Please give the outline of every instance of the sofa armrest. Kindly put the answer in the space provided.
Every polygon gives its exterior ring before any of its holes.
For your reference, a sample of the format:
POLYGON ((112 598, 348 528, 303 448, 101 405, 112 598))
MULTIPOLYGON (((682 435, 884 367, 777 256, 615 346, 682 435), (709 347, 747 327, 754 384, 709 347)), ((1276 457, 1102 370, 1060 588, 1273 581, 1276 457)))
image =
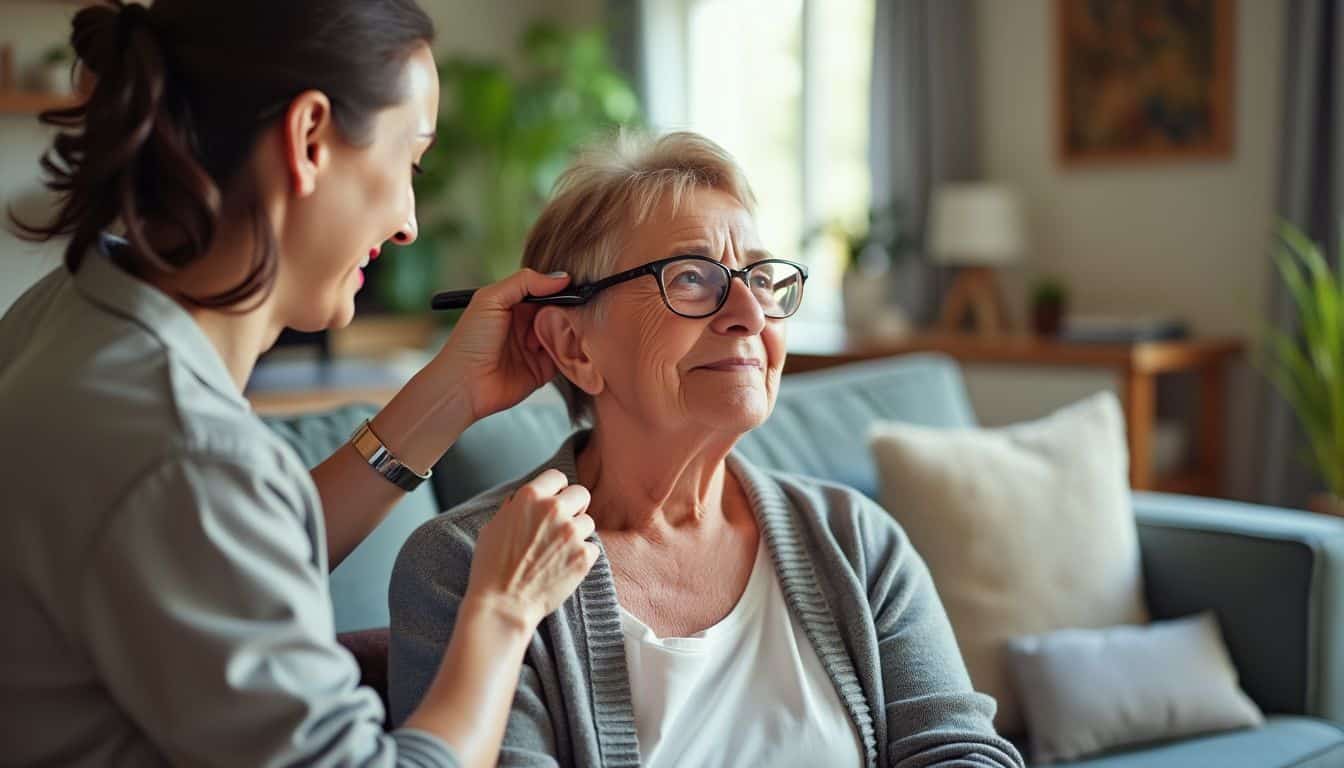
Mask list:
POLYGON ((1293 510, 1178 495, 1135 492, 1132 497, 1139 530, 1148 603, 1154 619, 1173 618, 1212 608, 1217 614, 1244 689, 1267 713, 1307 714, 1344 722, 1344 520, 1293 510))

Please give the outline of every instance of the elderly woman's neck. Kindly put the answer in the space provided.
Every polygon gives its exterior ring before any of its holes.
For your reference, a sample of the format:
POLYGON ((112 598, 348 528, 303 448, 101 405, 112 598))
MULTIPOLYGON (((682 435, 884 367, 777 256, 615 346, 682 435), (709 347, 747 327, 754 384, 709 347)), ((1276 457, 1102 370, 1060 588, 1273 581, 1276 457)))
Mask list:
POLYGON ((653 440, 639 430, 608 426, 592 432, 577 458, 579 481, 593 494, 589 511, 600 530, 640 530, 695 525, 709 518, 723 516, 724 483, 728 481, 725 459, 735 441, 721 437, 707 438, 702 435, 661 436, 653 440))

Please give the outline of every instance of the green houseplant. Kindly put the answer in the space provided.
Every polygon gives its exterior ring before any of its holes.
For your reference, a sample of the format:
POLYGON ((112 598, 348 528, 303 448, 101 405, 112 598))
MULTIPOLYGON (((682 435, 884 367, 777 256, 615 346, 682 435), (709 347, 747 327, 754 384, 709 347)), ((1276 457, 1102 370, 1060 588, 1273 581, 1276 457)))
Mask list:
POLYGON ((1068 291, 1063 281, 1057 277, 1047 276, 1039 279, 1033 284, 1030 300, 1031 317, 1033 330, 1036 334, 1044 336, 1057 336, 1062 328, 1068 302, 1068 291))
POLYGON ((453 280, 483 282, 500 278, 517 269, 525 236, 552 186, 577 149, 602 134, 640 123, 638 102, 630 85, 612 64, 603 32, 596 29, 571 30, 550 22, 536 22, 523 31, 516 62, 455 57, 440 63, 442 99, 435 144, 423 163, 425 171, 416 184, 422 220, 422 235, 436 245, 437 256, 454 267, 453 280))
POLYGON ((813 244, 824 240, 836 243, 843 253, 844 269, 842 288, 844 325, 855 338, 902 336, 910 331, 911 323, 907 314, 890 300, 891 272, 901 261, 916 250, 917 242, 909 226, 905 208, 898 203, 868 209, 864 221, 858 225, 837 217, 822 222, 803 233, 801 245, 805 253, 813 244))
POLYGON ((1265 372, 1294 411, 1308 439, 1308 458, 1320 475, 1332 497, 1327 503, 1335 511, 1344 510, 1344 269, 1337 274, 1330 268, 1317 245, 1292 224, 1280 222, 1274 258, 1279 274, 1289 289, 1297 315, 1298 332, 1292 335, 1270 328, 1265 331, 1265 372))
POLYGON ((74 50, 65 42, 51 46, 44 50, 34 76, 36 89, 44 93, 59 95, 68 95, 73 91, 72 68, 74 60, 74 50))
POLYGON ((803 235, 801 244, 804 250, 821 238, 832 238, 843 245, 847 271, 856 270, 870 274, 883 272, 914 249, 916 241, 906 223, 905 209, 899 204, 894 203, 886 206, 869 208, 863 227, 856 227, 838 218, 829 219, 807 230, 803 235))

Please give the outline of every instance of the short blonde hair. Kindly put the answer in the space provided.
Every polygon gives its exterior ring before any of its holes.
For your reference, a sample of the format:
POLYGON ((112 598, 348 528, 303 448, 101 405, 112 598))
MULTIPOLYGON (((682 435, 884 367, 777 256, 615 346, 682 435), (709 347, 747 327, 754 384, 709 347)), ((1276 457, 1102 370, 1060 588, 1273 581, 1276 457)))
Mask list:
MULTIPOLYGON (((624 132, 583 152, 558 179, 549 201, 528 234, 521 264, 542 273, 565 271, 571 275, 572 284, 591 282, 613 273, 627 231, 649 219, 667 195, 675 214, 690 191, 705 188, 720 190, 734 197, 750 213, 755 214, 755 198, 741 168, 720 145, 693 132, 672 132, 656 138, 624 132)), ((592 420, 592 398, 560 375, 554 380, 566 401, 571 419, 576 425, 592 420)))

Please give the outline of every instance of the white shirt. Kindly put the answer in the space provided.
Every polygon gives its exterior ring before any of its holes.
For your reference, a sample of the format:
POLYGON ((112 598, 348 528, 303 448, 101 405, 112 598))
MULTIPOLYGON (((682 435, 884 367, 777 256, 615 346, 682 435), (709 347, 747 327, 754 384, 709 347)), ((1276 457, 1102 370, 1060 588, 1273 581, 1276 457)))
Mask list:
POLYGON ((651 629, 622 607, 621 620, 642 765, 651 768, 670 766, 862 766, 862 747, 847 713, 800 624, 791 616, 765 546, 760 544, 746 589, 737 604, 721 622, 689 638, 658 638, 651 629))

